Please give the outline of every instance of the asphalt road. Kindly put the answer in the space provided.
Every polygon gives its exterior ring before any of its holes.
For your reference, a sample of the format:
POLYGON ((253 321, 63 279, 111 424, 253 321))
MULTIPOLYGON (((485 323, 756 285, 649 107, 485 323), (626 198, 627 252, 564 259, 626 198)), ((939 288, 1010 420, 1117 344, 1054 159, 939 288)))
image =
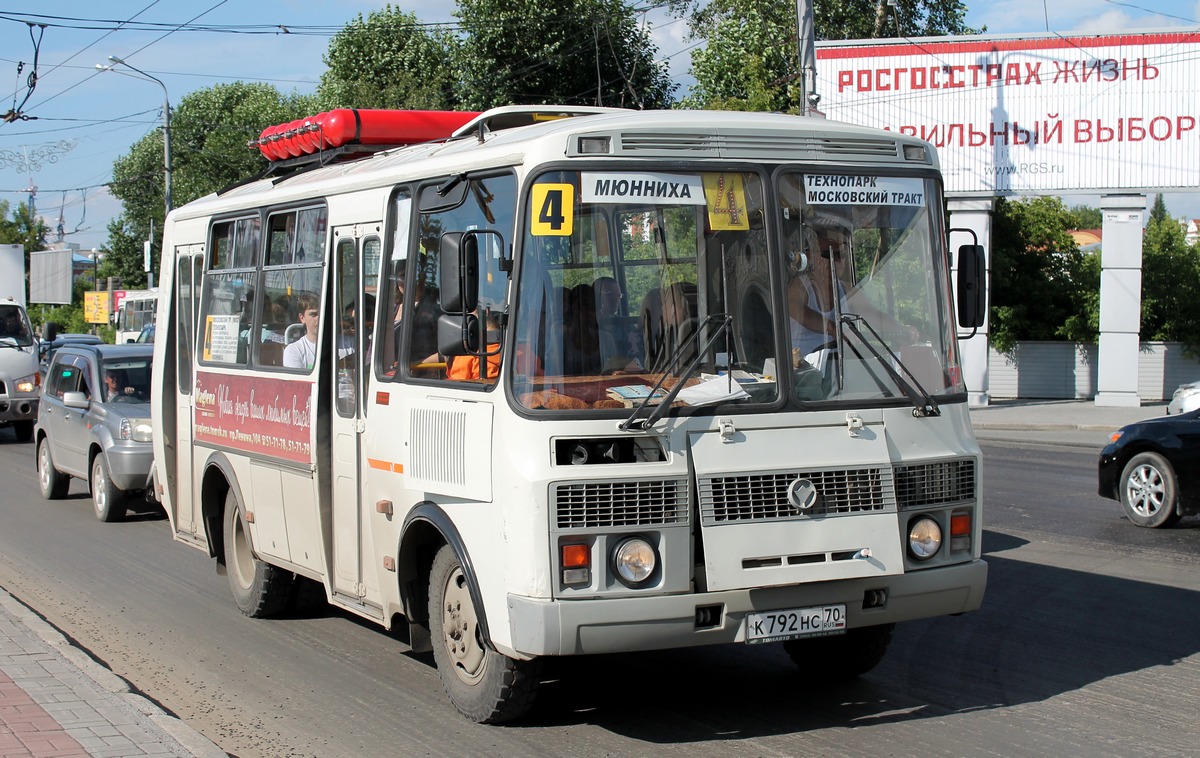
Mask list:
POLYGON ((0 584, 123 677, 231 753, 239 756, 486 755, 888 756, 1195 755, 1200 732, 1200 521, 1166 532, 1136 529, 1121 517, 1118 505, 1095 496, 1095 453, 1075 448, 985 446, 986 550, 991 569, 987 597, 978 613, 901 625, 882 665, 855 683, 836 685, 804 676, 777 646, 731 646, 558 661, 531 716, 514 726, 484 727, 465 722, 447 703, 429 657, 409 655, 401 637, 332 610, 270 622, 241 617, 208 557, 170 539, 165 519, 150 508, 117 525, 96 522, 82 483, 74 482, 68 500, 47 503, 37 493, 33 449, 0 430, 0 584))

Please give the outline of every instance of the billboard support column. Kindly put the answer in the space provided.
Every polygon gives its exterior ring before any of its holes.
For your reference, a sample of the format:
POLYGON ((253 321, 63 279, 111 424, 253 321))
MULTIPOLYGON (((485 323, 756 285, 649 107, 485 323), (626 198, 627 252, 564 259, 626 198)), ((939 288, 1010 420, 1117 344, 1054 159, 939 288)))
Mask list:
MULTIPOLYGON (((949 229, 972 229, 983 248, 985 256, 986 286, 988 309, 991 303, 991 235, 994 198, 990 196, 963 196, 946 199, 949 216, 949 229)), ((987 406, 990 401, 989 388, 988 355, 990 318, 985 313, 984 322, 973 338, 960 341, 960 357, 964 379, 968 392, 968 404, 973 407, 987 406)), ((951 280, 957 283, 958 247, 965 244, 974 244, 975 240, 966 232, 953 232, 947 237, 953 264, 951 280)))
POLYGON ((1146 205, 1146 195, 1106 195, 1101 198, 1101 208, 1103 215, 1099 331, 1096 406, 1140 407, 1141 400, 1138 390, 1143 232, 1142 226, 1146 205))

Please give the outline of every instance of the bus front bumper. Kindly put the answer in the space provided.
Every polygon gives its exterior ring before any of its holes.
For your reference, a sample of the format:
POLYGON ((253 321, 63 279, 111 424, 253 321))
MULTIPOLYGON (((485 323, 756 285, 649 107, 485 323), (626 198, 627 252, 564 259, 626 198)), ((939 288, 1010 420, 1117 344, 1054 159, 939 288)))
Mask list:
POLYGON ((516 595, 507 596, 514 653, 523 657, 608 653, 693 646, 745 641, 745 618, 748 613, 839 604, 846 605, 848 629, 968 612, 981 607, 988 567, 982 559, 971 562, 879 578, 816 583, 754 589, 678 595, 559 601, 538 600, 516 595), (881 607, 863 608, 865 592, 886 589, 886 601, 881 607))

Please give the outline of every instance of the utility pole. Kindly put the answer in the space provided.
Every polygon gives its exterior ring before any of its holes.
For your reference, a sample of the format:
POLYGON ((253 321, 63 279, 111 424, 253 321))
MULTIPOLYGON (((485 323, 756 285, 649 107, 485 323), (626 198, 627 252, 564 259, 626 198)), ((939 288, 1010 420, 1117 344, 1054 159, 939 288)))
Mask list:
POLYGON ((798 50, 798 62, 801 87, 800 110, 801 115, 810 115, 810 111, 814 111, 820 100, 820 96, 816 93, 815 34, 812 0, 797 0, 798 50))

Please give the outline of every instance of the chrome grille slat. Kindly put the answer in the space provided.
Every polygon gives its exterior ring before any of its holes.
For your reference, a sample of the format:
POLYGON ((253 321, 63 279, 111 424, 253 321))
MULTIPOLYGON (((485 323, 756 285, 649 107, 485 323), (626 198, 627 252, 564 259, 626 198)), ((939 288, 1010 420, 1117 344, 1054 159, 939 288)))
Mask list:
POLYGON ((976 468, 974 459, 967 458, 897 466, 895 478, 896 498, 899 509, 906 509, 971 500, 975 498, 976 482, 976 468))
POLYGON ((894 510, 895 498, 890 466, 873 468, 794 471, 706 478, 699 481, 700 517, 706 523, 804 518, 820 516, 894 510), (820 494, 816 505, 808 511, 797 510, 788 500, 788 488, 793 481, 801 478, 810 480, 820 494))
POLYGON ((688 518, 687 489, 685 479, 662 479, 658 480, 634 480, 567 482, 553 484, 550 492, 553 521, 557 529, 571 529, 666 525, 686 523, 688 518))

